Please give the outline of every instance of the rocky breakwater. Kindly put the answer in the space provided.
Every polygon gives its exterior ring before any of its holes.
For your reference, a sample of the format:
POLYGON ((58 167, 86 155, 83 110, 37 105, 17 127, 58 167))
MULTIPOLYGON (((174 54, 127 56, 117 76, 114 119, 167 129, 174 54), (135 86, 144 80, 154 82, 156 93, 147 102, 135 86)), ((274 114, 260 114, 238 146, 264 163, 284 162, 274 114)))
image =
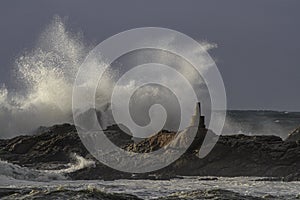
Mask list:
MULTIPOLYGON (((86 170, 71 171, 64 175, 70 178, 75 179, 112 179, 126 177, 130 177, 130 174, 121 173, 106 166, 99 162, 90 154, 82 143, 74 125, 66 124, 63 124, 50 127, 42 127, 38 129, 34 135, 28 135, 20 136, 10 139, 4 140, 0 140, 0 159, 21 166, 41 170, 60 170, 69 168, 71 164, 81 164, 75 162, 82 161, 82 159, 78 160, 74 155, 77 155, 84 159, 95 162, 95 165, 90 165, 87 167, 81 167, 86 170)), ((131 137, 124 133, 116 124, 107 128, 105 133, 109 139, 117 145, 121 147, 132 143, 131 137)))
MULTIPOLYGON (((300 127, 297 128, 289 134, 290 135, 286 138, 285 143, 289 143, 290 144, 298 147, 300 143, 300 127)), ((298 164, 293 164, 297 166, 298 166, 298 170, 295 171, 286 176, 281 180, 286 181, 300 181, 300 169, 298 164)), ((294 148, 294 151, 293 149, 289 149, 289 151, 293 151, 297 152, 297 150, 299 155, 300 153, 300 152, 298 148, 294 148)))
MULTIPOLYGON (((197 158, 197 153, 205 136, 216 138, 215 134, 205 128, 204 123, 204 118, 200 118, 199 123, 199 128, 195 140, 185 154, 176 161, 167 167, 158 171, 147 174, 132 174, 120 172, 110 168, 94 159, 89 153, 81 142, 74 126, 67 124, 58 125, 48 128, 41 128, 36 134, 29 136, 21 136, 6 140, 0 140, 0 159, 16 164, 37 169, 61 169, 65 168, 67 164, 75 162, 71 155, 75 153, 89 160, 95 160, 95 165, 68 173, 67 176, 73 179, 101 179, 110 180, 123 178, 146 179, 144 178, 159 179, 168 179, 179 175, 190 176, 248 176, 279 177, 279 180, 299 180, 300 168, 300 148, 299 131, 295 130, 284 142, 280 137, 272 136, 250 136, 242 135, 220 136, 212 151, 203 159, 197 158)), ((162 131, 149 138, 137 142, 129 135, 123 132, 116 124, 107 128, 104 132, 110 140, 121 148, 129 151, 145 153, 154 151, 167 145, 176 137, 176 133, 168 131, 162 131)))
MULTIPOLYGON (((257 136, 235 135, 230 136, 220 136, 218 141, 213 149, 205 158, 201 159, 197 157, 197 150, 187 152, 179 159, 169 166, 167 170, 177 175, 190 176, 228 176, 232 177, 237 176, 251 176, 274 177, 280 177, 280 180, 298 180, 290 178, 298 174, 300 165, 300 148, 299 141, 283 141, 280 137, 272 136, 257 136)), ((171 133, 167 133, 168 137, 162 133, 161 133, 137 144, 131 144, 127 146, 127 150, 138 152, 148 152, 152 150, 158 149, 159 144, 164 144, 170 142, 172 139, 171 133), (165 138, 164 142, 161 138, 165 138)), ((207 130, 206 134, 210 134, 211 137, 215 137, 213 133, 207 130)))

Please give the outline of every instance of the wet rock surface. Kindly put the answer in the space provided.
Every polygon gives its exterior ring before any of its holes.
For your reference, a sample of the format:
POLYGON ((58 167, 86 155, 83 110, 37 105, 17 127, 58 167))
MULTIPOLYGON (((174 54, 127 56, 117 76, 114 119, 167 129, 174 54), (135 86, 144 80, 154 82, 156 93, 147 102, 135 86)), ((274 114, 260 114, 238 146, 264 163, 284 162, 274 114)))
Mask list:
POLYGON ((36 199, 34 200, 65 199, 71 199, 69 198, 75 199, 86 200, 84 199, 92 200, 90 199, 99 200, 142 200, 134 195, 118 193, 106 193, 96 189, 73 190, 63 189, 64 188, 59 188, 55 190, 48 190, 50 191, 39 189, 40 188, 26 189, 1 188, 0 189, 0 198, 4 200, 4 199, 8 200, 15 199, 29 200, 36 199))
POLYGON ((182 193, 176 193, 167 197, 158 198, 161 200, 181 200, 200 199, 212 199, 225 200, 229 199, 234 200, 262 200, 263 198, 248 196, 226 190, 206 190, 202 191, 194 191, 182 193))
MULTIPOLYGON (((60 188, 45 190, 46 189, 34 188, 19 189, 9 188, 0 188, 0 198, 4 200, 16 199, 17 200, 29 200, 33 199, 37 200, 62 199, 70 199, 71 196, 73 198, 71 199, 90 200, 142 200, 142 199, 134 195, 127 194, 123 193, 107 193, 102 191, 95 188, 83 189, 79 190, 75 190, 60 188)), ((276 200, 286 200, 286 197, 268 195, 260 197, 245 195, 231 191, 227 190, 219 189, 213 189, 211 190, 198 190, 186 192, 180 192, 174 193, 170 195, 161 197, 155 199, 164 200, 184 200, 199 199, 203 200, 207 199, 224 200, 261 200, 265 199, 276 200)), ((289 200, 295 200, 299 198, 296 196, 289 196, 289 200)))
POLYGON ((72 153, 76 153, 85 157, 89 153, 86 149, 82 144, 76 132, 76 128, 74 126, 67 124, 63 124, 61 125, 56 125, 52 127, 45 129, 42 133, 38 133, 34 135, 30 136, 19 136, 15 138, 7 140, 1 140, 0 143, 1 148, 0 153, 0 158, 22 166, 35 166, 40 169, 44 164, 66 164, 72 161, 70 156, 72 153))
POLYGON ((299 172, 297 173, 293 173, 286 176, 281 180, 283 181, 288 181, 286 182, 293 181, 300 181, 300 173, 299 172))
MULTIPOLYGON (((178 176, 240 176, 282 177, 282 180, 287 181, 299 180, 300 168, 300 145, 298 140, 288 140, 284 141, 280 138, 275 136, 255 136, 234 135, 230 136, 221 136, 213 149, 205 158, 201 159, 197 157, 197 151, 190 151, 185 154, 179 159, 167 167, 158 171, 146 174, 133 174, 121 172, 110 168, 95 160, 96 162, 95 167, 89 167, 67 174, 72 179, 102 179, 106 180, 123 179, 169 179, 178 176)), ((70 155, 75 153, 87 159, 94 159, 85 148, 80 139, 73 125, 63 124, 47 128, 43 128, 35 134, 30 136, 21 136, 6 140, 0 140, 0 158, 19 165, 39 169, 45 169, 62 168, 67 164, 73 161, 70 155)), ((154 151, 168 144, 173 138, 175 133, 163 131, 150 138, 135 143, 130 137, 115 125, 108 128, 105 133, 112 142, 124 149, 128 151, 141 152, 149 152, 154 151)), ((212 137, 214 137, 213 133, 208 132, 212 137)), ((208 131, 203 129, 205 133, 208 131)))
MULTIPOLYGON (((176 193, 166 197, 162 197, 158 199, 163 200, 192 200, 190 199, 200 200, 210 199, 219 200, 263 200, 267 199, 272 200, 284 200, 287 198, 285 197, 275 196, 269 195, 261 197, 257 197, 248 195, 245 195, 231 191, 227 190, 219 189, 214 189, 212 190, 201 190, 186 192, 180 193, 176 193)), ((290 196, 289 199, 291 200, 295 200, 299 198, 291 196, 290 196)))
POLYGON ((286 140, 287 141, 300 141, 300 127, 297 128, 289 134, 286 140))

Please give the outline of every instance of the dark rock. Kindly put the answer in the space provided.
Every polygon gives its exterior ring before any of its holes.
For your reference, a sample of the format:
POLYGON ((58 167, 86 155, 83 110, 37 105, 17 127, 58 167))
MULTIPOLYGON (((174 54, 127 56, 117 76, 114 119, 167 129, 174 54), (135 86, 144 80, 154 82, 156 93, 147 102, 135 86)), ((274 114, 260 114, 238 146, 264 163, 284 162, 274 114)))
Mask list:
POLYGON ((290 133, 286 139, 286 141, 289 141, 287 142, 292 141, 299 141, 300 139, 300 127, 297 128, 293 131, 290 133))
POLYGON ((243 195, 238 193, 227 190, 217 189, 214 190, 200 190, 188 192, 185 192, 175 193, 169 196, 158 198, 161 200, 181 200, 200 199, 211 199, 226 200, 230 199, 231 200, 262 200, 266 198, 255 197, 247 195, 243 195))
MULTIPOLYGON (((0 140, 0 157, 1 159, 27 166, 31 166, 33 165, 37 166, 41 166, 45 163, 60 163, 66 164, 71 161, 71 155, 75 153, 85 157, 89 155, 89 153, 84 146, 81 141, 77 133, 75 126, 68 124, 64 124, 60 125, 56 125, 48 128, 39 129, 45 132, 38 132, 34 135, 30 136, 19 136, 15 138, 7 140, 0 140)), ((108 138, 120 146, 131 143, 131 136, 126 135, 115 125, 106 130, 105 134, 107 134, 108 138)))
POLYGON ((110 140, 112 142, 116 145, 121 148, 125 148, 123 147, 134 142, 133 141, 132 135, 129 135, 129 130, 127 130, 127 128, 120 124, 121 125, 113 125, 108 127, 104 132, 104 133, 110 140))
POLYGON ((202 181, 216 181, 219 179, 215 177, 203 177, 205 178, 200 178, 197 180, 202 181))
POLYGON ((36 141, 33 140, 29 137, 21 138, 21 137, 16 140, 17 141, 12 141, 11 146, 9 150, 10 152, 18 154, 21 154, 29 151, 31 147, 33 147, 35 145, 36 141))
POLYGON ((74 190, 59 188, 58 189, 44 190, 39 188, 25 189, 4 189, 0 188, 0 197, 3 199, 20 199, 25 200, 34 199, 38 200, 39 199, 73 199, 73 198, 86 200, 90 199, 101 200, 141 200, 141 199, 133 195, 121 193, 106 193, 95 188, 80 190, 74 190))
POLYGON ((83 156, 89 154, 82 144, 77 134, 74 126, 63 124, 65 125, 57 125, 50 128, 46 130, 46 132, 38 134, 31 136, 21 136, 8 140, 7 144, 1 149, 0 153, 0 157, 5 160, 23 165, 32 165, 39 166, 40 163, 70 163, 70 156, 73 152, 83 156))
POLYGON ((297 173, 293 173, 286 176, 282 179, 283 181, 287 182, 296 181, 300 181, 300 173, 299 172, 297 173))
POLYGON ((177 174, 182 175, 192 175, 215 176, 284 176, 295 170, 292 164, 299 164, 297 151, 300 149, 298 146, 290 152, 287 152, 289 145, 284 143, 280 138, 273 136, 254 136, 236 135, 234 136, 221 136, 212 151, 204 158, 200 159, 192 155, 186 155, 174 163, 174 166, 177 174), (288 158, 284 157, 288 154, 290 154, 288 158))
MULTIPOLYGON (((97 166, 93 168, 85 168, 69 174, 72 179, 101 179, 110 180, 126 178, 127 179, 168 179, 180 176, 251 176, 274 177, 285 177, 285 180, 298 180, 298 174, 300 166, 300 144, 294 141, 284 141, 280 138, 275 136, 255 136, 234 135, 230 136, 220 136, 218 141, 213 149, 205 158, 201 159, 196 156, 198 145, 194 147, 179 159, 166 168, 154 172, 143 174, 133 174, 121 172, 110 168, 103 164, 95 160, 97 166)), ((54 169, 56 165, 60 169, 66 164, 72 162, 71 155, 75 153, 87 159, 94 159, 85 148, 80 139, 73 125, 63 124, 44 129, 43 131, 31 136, 21 136, 7 140, 0 140, 0 158, 19 165, 41 169, 54 169)), ((157 150, 162 147, 170 143, 176 134, 168 131, 163 131, 149 138, 138 142, 134 142, 131 136, 123 131, 116 125, 113 126, 109 127, 104 132, 110 140, 122 148, 128 151, 141 152, 145 153, 157 150)), ((214 138, 215 134, 202 127, 202 133, 209 134, 210 137, 214 138)), ((201 140, 196 142, 201 145, 201 140)), ((200 134, 200 138, 205 136, 200 134)))
POLYGON ((22 195, 29 193, 32 190, 25 190, 10 188, 0 188, 0 197, 1 199, 8 196, 15 194, 22 195))

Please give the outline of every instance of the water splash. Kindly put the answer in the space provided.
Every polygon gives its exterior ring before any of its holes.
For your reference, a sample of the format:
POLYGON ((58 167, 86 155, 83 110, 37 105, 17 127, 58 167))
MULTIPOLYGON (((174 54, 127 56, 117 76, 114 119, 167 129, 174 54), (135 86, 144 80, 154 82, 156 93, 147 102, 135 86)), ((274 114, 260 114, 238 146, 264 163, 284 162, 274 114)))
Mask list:
MULTIPOLYGON (((16 59, 13 71, 15 72, 15 84, 13 84, 18 86, 12 90, 7 88, 5 85, 0 86, 0 123, 1 131, 0 138, 8 138, 31 132, 40 126, 49 126, 59 123, 72 123, 72 96, 73 82, 79 67, 89 51, 91 46, 84 43, 82 34, 70 32, 66 26, 65 22, 62 18, 55 16, 51 23, 48 25, 37 40, 36 46, 30 51, 23 52, 23 55, 16 59)), ((105 110, 109 105, 110 96, 117 77, 127 69, 122 66, 118 66, 112 71, 106 72, 97 89, 96 102, 102 116, 103 123, 107 125, 113 123, 110 110, 105 110)), ((164 90, 159 89, 155 86, 150 86, 138 91, 136 97, 142 105, 133 108, 132 113, 136 113, 136 119, 145 120, 140 124, 147 124, 148 117, 145 113, 145 109, 139 109, 153 103, 153 99, 163 99, 160 101, 168 101, 164 104, 171 105, 167 116, 178 118, 177 114, 172 114, 173 107, 178 105, 170 103, 170 94, 165 94, 164 90)), ((186 66, 186 62, 163 53, 156 53, 149 57, 171 65, 177 65, 178 70, 191 82, 196 86, 199 94, 203 92, 202 88, 198 86, 202 82, 192 69, 186 66)), ((162 79, 171 83, 176 87, 180 87, 172 77, 159 77, 162 79)), ((145 57, 142 52, 134 56, 138 61, 145 61, 145 57)), ((207 50, 217 47, 216 45, 205 42, 203 46, 207 50)), ((132 85, 119 85, 125 93, 132 85)), ((173 38, 167 38, 164 42, 168 45, 172 46, 173 38)), ((105 67, 106 63, 90 63, 105 67)), ((194 53, 195 49, 190 49, 191 53, 194 53)))
POLYGON ((95 167, 95 161, 86 159, 80 155, 74 154, 73 153, 72 158, 75 159, 75 163, 69 163, 67 168, 58 170, 43 170, 48 173, 61 174, 65 174, 74 172, 82 169, 91 167, 95 167))
POLYGON ((2 138, 10 137, 19 134, 29 132, 33 129, 41 125, 49 126, 56 123, 65 122, 69 122, 71 118, 71 103, 72 83, 80 63, 85 56, 88 50, 83 43, 79 34, 73 34, 68 31, 61 18, 56 16, 51 23, 40 36, 36 46, 32 51, 28 52, 16 59, 15 72, 16 81, 19 87, 13 91, 8 91, 4 84, 0 89, 0 125, 2 130, 1 135, 2 138))
MULTIPOLYGON (((63 174, 55 173, 47 173, 40 171, 24 167, 4 161, 0 160, 0 167, 1 169, 0 174, 1 180, 6 181, 4 180, 11 179, 23 180, 42 181, 61 180, 65 180, 66 178, 63 174)), ((1 185, 1 181, 0 182, 1 185)))

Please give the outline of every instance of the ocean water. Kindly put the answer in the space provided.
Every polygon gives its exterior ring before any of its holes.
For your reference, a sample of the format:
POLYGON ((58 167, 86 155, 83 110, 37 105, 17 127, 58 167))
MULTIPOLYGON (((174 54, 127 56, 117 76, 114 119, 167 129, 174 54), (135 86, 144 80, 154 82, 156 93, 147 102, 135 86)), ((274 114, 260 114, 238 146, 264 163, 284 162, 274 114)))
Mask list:
POLYGON ((300 126, 300 112, 273 111, 255 110, 228 110, 227 113, 226 122, 222 134, 226 135, 231 134, 259 135, 274 135, 279 136, 284 139, 296 128, 300 126))
MULTIPOLYGON (((34 170, 9 163, 8 162, 0 161, 1 166, 0 175, 0 186, 1 190, 6 189, 10 189, 24 191, 32 191, 28 194, 24 195, 19 195, 20 199, 26 197, 30 199, 30 195, 36 195, 37 190, 44 191, 42 193, 46 193, 52 191, 74 191, 74 192, 82 190, 95 191, 95 190, 107 193, 125 193, 135 195, 143 199, 153 199, 188 192, 202 190, 228 190, 243 195, 248 195, 254 197, 261 197, 272 196, 276 199, 294 199, 300 196, 300 182, 263 181, 258 181, 259 177, 236 177, 232 178, 224 177, 196 177, 184 177, 168 180, 117 180, 113 181, 93 180, 67 180, 65 175, 69 170, 61 171, 57 170, 41 171, 34 170)), ((90 163, 83 159, 75 166, 70 166, 71 169, 78 170, 83 168, 81 167, 89 167, 90 163)))
POLYGON ((219 180, 205 181, 198 178, 200 177, 185 177, 182 179, 175 179, 168 181, 154 180, 127 180, 105 181, 101 180, 85 181, 87 180, 78 181, 54 180, 56 181, 42 182, 21 180, 16 180, 6 177, 1 177, 1 188, 28 189, 34 190, 37 188, 49 191, 55 191, 61 188, 74 191, 83 190, 94 188, 107 193, 123 193, 132 194, 144 199, 153 199, 181 193, 199 190, 212 190, 221 189, 236 192, 243 195, 247 195, 257 197, 262 197, 270 195, 280 198, 295 198, 300 195, 300 182, 276 182, 254 181, 256 177, 243 177, 231 178, 217 177, 219 180))

